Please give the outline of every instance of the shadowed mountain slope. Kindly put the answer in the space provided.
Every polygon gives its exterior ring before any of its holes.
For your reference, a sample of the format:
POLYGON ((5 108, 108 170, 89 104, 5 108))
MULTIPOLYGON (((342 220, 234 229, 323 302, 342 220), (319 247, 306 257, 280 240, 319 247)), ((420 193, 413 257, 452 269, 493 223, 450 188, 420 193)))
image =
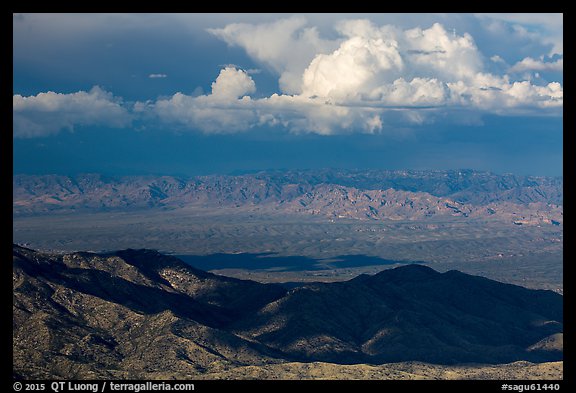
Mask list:
POLYGON ((347 282, 311 285, 294 289, 285 296, 268 305, 249 322, 244 319, 243 332, 272 347, 280 348, 301 360, 313 360, 348 363, 379 363, 415 360, 446 364, 467 362, 502 363, 525 359, 536 361, 553 360, 556 355, 532 351, 528 353, 526 349, 540 340, 562 330, 562 301, 559 295, 546 291, 535 291, 453 271, 441 274, 428 267, 414 264, 385 271, 373 276, 361 276, 347 282))
POLYGON ((523 360, 538 362, 562 360, 562 296, 549 291, 535 291, 453 271, 442 274, 424 266, 410 265, 339 283, 306 285, 288 291, 281 286, 223 277, 193 268, 177 259, 149 250, 126 250, 108 254, 76 253, 62 255, 41 253, 13 246, 13 373, 24 378, 190 378, 208 373, 221 373, 232 368, 303 361, 348 364, 420 361, 444 364, 468 362, 497 364, 523 360))

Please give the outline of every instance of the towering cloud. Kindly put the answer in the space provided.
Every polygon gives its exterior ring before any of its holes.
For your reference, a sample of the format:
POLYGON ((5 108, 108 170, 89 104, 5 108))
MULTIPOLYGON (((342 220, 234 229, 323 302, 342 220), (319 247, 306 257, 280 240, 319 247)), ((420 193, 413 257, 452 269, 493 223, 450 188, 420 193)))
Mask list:
POLYGON ((281 19, 275 22, 258 24, 234 23, 220 29, 207 29, 211 33, 225 41, 229 45, 242 47, 253 58, 267 67, 275 71, 279 76, 279 85, 283 93, 294 94, 300 93, 302 72, 317 54, 331 51, 336 47, 337 43, 333 41, 320 38, 317 28, 307 26, 307 20, 303 17, 294 16, 286 19, 281 19))
MULTIPOLYGON (((252 98, 257 86, 249 73, 233 65, 223 68, 212 83, 210 94, 195 96, 177 93, 170 97, 135 105, 131 116, 151 115, 160 121, 184 129, 223 133, 239 132, 258 126, 269 126, 288 129, 293 132, 313 132, 323 134, 361 132, 374 133, 402 124, 420 124, 442 118, 477 118, 483 114, 560 115, 563 102, 563 88, 562 83, 524 75, 530 71, 562 72, 563 60, 556 55, 553 62, 527 56, 509 68, 499 53, 482 53, 472 35, 465 31, 456 32, 437 22, 427 27, 402 28, 391 24, 378 25, 366 19, 342 20, 334 25, 334 36, 330 39, 321 38, 318 28, 309 25, 305 17, 292 17, 259 24, 235 23, 216 29, 209 29, 210 33, 231 45, 243 48, 250 57, 277 76, 280 91, 267 97, 252 98), (445 116, 447 112, 462 114, 458 116, 445 116), (494 72, 496 62, 502 68, 494 72)), ((119 127, 129 124, 130 114, 120 100, 98 88, 71 94, 43 93, 30 97, 14 96, 14 136, 34 136, 54 133, 63 128, 71 129, 76 125, 105 125, 119 127)))
POLYGON ((152 110, 162 121, 179 124, 192 129, 198 129, 208 132, 230 133, 245 130, 255 125, 258 120, 253 110, 253 102, 248 95, 256 91, 255 83, 245 71, 228 66, 222 70, 212 85, 212 94, 193 97, 178 92, 169 99, 160 99, 152 106, 152 110))
POLYGON ((219 75, 212 84, 212 93, 211 97, 217 99, 236 99, 247 95, 256 91, 256 87, 254 82, 251 78, 245 71, 236 69, 231 67, 227 67, 222 69, 219 75))

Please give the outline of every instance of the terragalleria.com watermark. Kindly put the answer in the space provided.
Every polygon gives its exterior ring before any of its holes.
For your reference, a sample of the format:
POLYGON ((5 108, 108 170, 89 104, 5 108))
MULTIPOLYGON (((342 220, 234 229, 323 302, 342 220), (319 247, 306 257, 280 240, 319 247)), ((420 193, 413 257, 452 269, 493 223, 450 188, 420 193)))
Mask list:
POLYGON ((13 386, 14 391, 18 392, 22 391, 29 392, 33 392, 50 391, 55 393, 66 392, 90 392, 94 393, 115 392, 129 392, 138 393, 142 391, 194 391, 195 387, 193 383, 173 383, 171 384, 163 382, 124 382, 120 383, 104 381, 95 383, 66 381, 53 381, 55 382, 43 383, 15 382, 13 386))

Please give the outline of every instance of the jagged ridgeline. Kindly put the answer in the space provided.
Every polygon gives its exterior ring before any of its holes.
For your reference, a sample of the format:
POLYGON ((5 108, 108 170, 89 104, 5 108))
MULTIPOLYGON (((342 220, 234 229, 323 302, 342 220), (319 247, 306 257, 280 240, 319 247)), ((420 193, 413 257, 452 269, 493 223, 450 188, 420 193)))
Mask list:
POLYGON ((562 222, 563 178, 504 175, 469 170, 455 171, 375 171, 320 170, 316 171, 270 171, 231 176, 203 176, 184 178, 165 176, 108 177, 99 175, 55 176, 14 175, 13 211, 16 216, 63 210, 81 211, 86 210, 140 209, 153 207, 176 208, 186 206, 209 207, 260 208, 259 212, 302 213, 336 218, 375 219, 424 219, 432 217, 477 217, 529 223, 545 223, 558 225, 562 222))
POLYGON ((265 284, 215 275, 192 267, 178 259, 149 250, 127 250, 104 254, 84 253, 48 254, 13 245, 13 374, 21 378, 146 378, 332 378, 344 376, 350 378, 524 378, 530 376, 542 379, 562 378, 563 297, 555 292, 528 289, 454 271, 439 273, 428 267, 414 264, 383 271, 374 275, 361 275, 349 281, 325 284, 306 284, 289 290, 278 284, 265 284), (463 363, 475 363, 466 367, 455 366, 463 363))

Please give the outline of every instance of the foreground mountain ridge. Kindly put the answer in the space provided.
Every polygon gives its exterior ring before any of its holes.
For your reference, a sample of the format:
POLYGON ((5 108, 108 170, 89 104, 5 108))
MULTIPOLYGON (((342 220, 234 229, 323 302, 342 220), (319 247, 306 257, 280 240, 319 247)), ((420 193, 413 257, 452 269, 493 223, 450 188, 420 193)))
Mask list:
MULTIPOLYGON (((423 362, 450 365, 473 362, 495 364, 523 361, 538 362, 560 361, 562 357, 562 296, 549 291, 535 291, 453 271, 440 273, 424 266, 412 265, 384 271, 373 276, 361 275, 347 282, 303 285, 289 290, 278 284, 265 284, 219 276, 196 269, 175 258, 149 250, 127 250, 104 254, 83 253, 45 254, 14 245, 13 250, 13 323, 14 375, 25 378, 192 378, 204 376, 240 378, 254 376, 254 367, 260 370, 256 375, 270 375, 270 370, 290 370, 304 361, 325 377, 332 366, 366 364, 379 365, 396 362, 423 362)), ((375 369, 348 368, 369 376, 375 369)))

